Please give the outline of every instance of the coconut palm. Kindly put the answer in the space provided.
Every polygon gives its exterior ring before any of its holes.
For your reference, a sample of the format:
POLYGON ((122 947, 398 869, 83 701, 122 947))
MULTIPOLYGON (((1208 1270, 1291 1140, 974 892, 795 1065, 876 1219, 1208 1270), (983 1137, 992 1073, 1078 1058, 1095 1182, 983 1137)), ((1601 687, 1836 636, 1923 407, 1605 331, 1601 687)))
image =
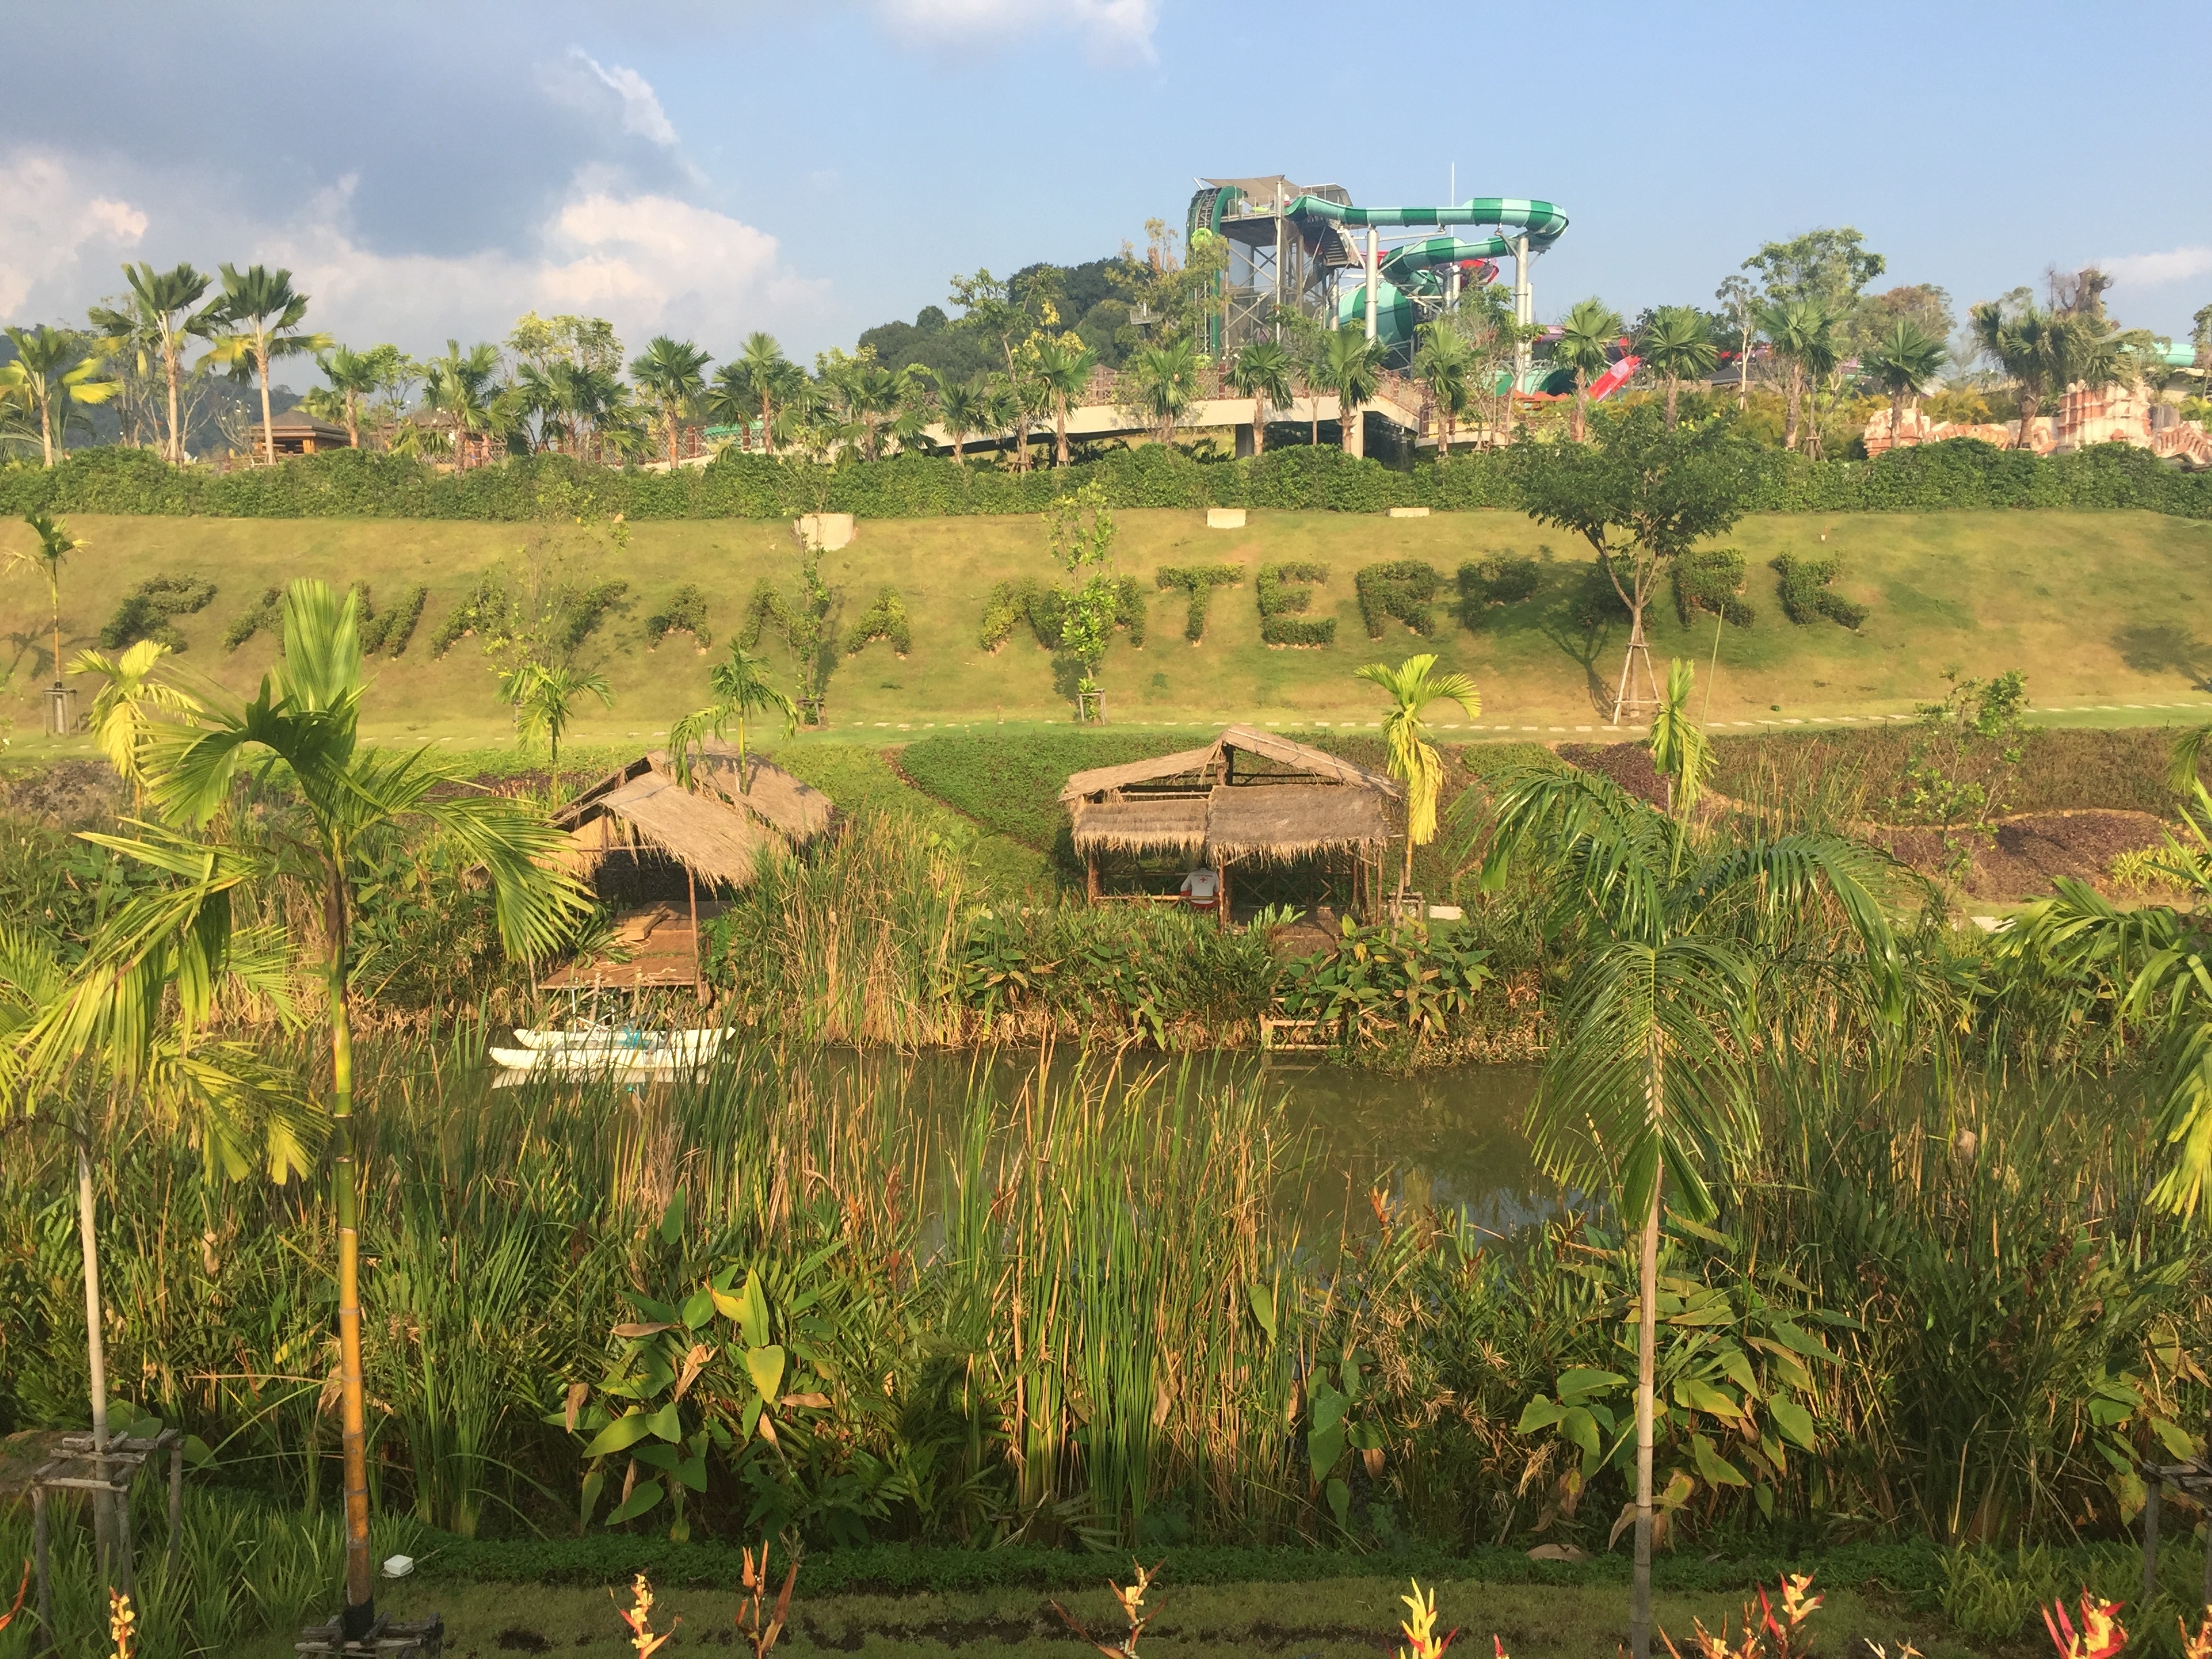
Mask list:
POLYGON ((1267 408, 1289 404, 1294 394, 1294 376, 1291 356, 1279 343, 1266 340, 1254 340, 1242 347, 1230 364, 1225 377, 1228 385, 1238 393, 1253 399, 1253 451, 1255 457, 1264 454, 1267 408))
POLYGON ((444 414, 449 421, 456 467, 465 468, 470 434, 491 429, 494 421, 495 380, 501 363, 497 347, 480 343, 464 353, 455 340, 449 338, 446 355, 428 361, 425 373, 424 399, 428 406, 444 414))
POLYGON ((1667 781, 1667 811, 1687 821, 1715 762, 1705 727, 1689 716, 1688 707, 1693 680, 1693 663, 1680 658, 1670 659, 1667 685, 1654 715, 1649 742, 1655 769, 1667 781))
POLYGON ((576 705, 586 696, 597 696, 604 708, 611 708, 615 697, 603 674, 576 670, 567 665, 550 665, 531 662, 500 676, 499 696, 516 710, 518 737, 526 744, 541 734, 549 739, 550 778, 557 793, 559 744, 572 722, 576 705))
POLYGON ((1368 340, 1362 328, 1341 326, 1322 332, 1311 374, 1319 390, 1335 395, 1340 404, 1340 447, 1346 454, 1364 453, 1362 409, 1379 388, 1383 355, 1379 343, 1368 340))
POLYGON ((651 407, 664 434, 671 471, 677 465, 681 422, 696 412, 705 383, 704 371, 711 356, 691 343, 661 335, 652 339, 644 353, 633 361, 629 368, 644 402, 651 407))
POLYGON ((317 360, 332 392, 343 400, 343 418, 351 447, 360 447, 359 401, 375 393, 385 383, 389 369, 389 348, 380 348, 360 354, 340 343, 317 360))
POLYGON ((955 463, 964 465, 964 442, 975 432, 989 429, 993 422, 988 391, 979 378, 956 382, 939 370, 935 374, 935 397, 940 423, 951 444, 955 463))
POLYGON ((1418 653, 1395 668, 1377 662, 1356 668, 1355 677, 1380 687, 1394 705, 1382 724, 1390 772, 1405 787, 1407 805, 1405 851, 1400 889, 1401 894, 1410 886, 1414 848, 1431 842, 1437 831, 1437 810, 1444 770, 1425 718, 1427 708, 1437 701, 1455 701, 1472 720, 1480 714, 1480 696, 1471 677, 1457 672, 1437 673, 1435 653, 1418 653))
POLYGON ((94 307, 88 319, 103 335, 102 349, 118 351, 134 347, 145 349, 160 362, 166 386, 167 407, 167 459, 179 465, 185 460, 180 392, 184 345, 188 337, 209 337, 216 329, 213 306, 195 310, 214 279, 184 262, 168 272, 158 272, 143 262, 122 267, 132 295, 128 309, 94 307))
POLYGON ((1055 466, 1064 469, 1071 464, 1066 423, 1071 405, 1085 394, 1098 360, 1097 356, 1073 337, 1040 339, 1036 347, 1036 378, 1052 406, 1055 426, 1055 466))
POLYGON ((333 343, 326 335, 302 331, 309 298, 293 290, 289 270, 271 270, 255 264, 242 273, 228 263, 220 267, 223 292, 211 309, 210 326, 222 331, 210 358, 228 366, 235 374, 258 377, 262 407, 265 461, 274 464, 273 418, 270 404, 270 368, 272 359, 295 355, 313 355, 330 349, 333 343))
POLYGON ((113 659, 97 650, 82 651, 70 665, 71 673, 96 675, 102 682, 91 710, 91 731, 95 745, 133 789, 135 803, 143 804, 143 776, 139 758, 140 749, 154 731, 149 709, 172 719, 187 718, 199 712, 200 703, 188 693, 149 676, 171 651, 167 643, 141 639, 113 659))
POLYGON ((1901 1002, 1888 898, 1898 869, 1885 855, 1829 834, 1801 834, 1705 850, 1694 842, 1687 823, 1660 813, 1602 776, 1565 768, 1520 770, 1500 780, 1485 882, 1493 885, 1510 860, 1537 860, 1551 872, 1554 927, 1583 945, 1560 1005, 1560 1024, 1528 1126, 1537 1154, 1555 1176, 1588 1189, 1611 1188, 1623 1222, 1638 1229, 1635 1550, 1631 1626, 1632 1652, 1649 1659, 1658 1254, 1662 1206, 1705 1218, 1716 1209, 1705 1164, 1729 1174, 1747 1167, 1759 1133, 1747 1074, 1748 1019, 1761 976, 1816 971, 1863 992, 1878 1023, 1894 1020, 1901 1002))
POLYGON ((358 1159, 353 1125, 354 1077, 350 994, 356 889, 411 830, 443 835, 490 885, 501 941, 514 955, 533 958, 556 946, 587 908, 580 890, 553 864, 561 834, 524 803, 474 791, 463 775, 431 760, 428 750, 393 753, 362 743, 358 733, 363 692, 356 602, 314 580, 294 581, 284 598, 283 647, 276 679, 265 676, 253 701, 241 706, 213 703, 141 747, 149 798, 169 825, 131 840, 104 838, 112 851, 185 877, 215 868, 199 911, 176 922, 217 936, 227 918, 229 894, 241 885, 295 885, 314 896, 322 925, 296 938, 305 962, 322 979, 331 1064, 326 1092, 337 1237, 337 1297, 346 1550, 345 1630, 358 1635, 374 1622, 359 1275, 358 1159), (295 805, 267 817, 232 817, 227 811, 241 768, 284 786, 295 805))
POLYGON ((1934 379, 1948 356, 1946 343, 1924 331, 1909 319, 1899 319, 1888 334, 1861 357, 1861 368, 1889 393, 1891 400, 1891 441, 1893 447, 1902 441, 1902 420, 1907 398, 1917 399, 1934 379))
POLYGON ((777 410, 796 390, 795 383, 804 380, 803 372, 787 360, 775 337, 758 330, 746 336, 737 361, 725 365, 717 380, 732 398, 744 394, 757 410, 764 446, 772 455, 775 448, 775 418, 777 410))
POLYGON ((52 670, 56 686, 61 685, 63 669, 60 648, 59 586, 63 565, 70 555, 87 544, 69 534, 65 522, 40 511, 24 515, 22 521, 33 532, 37 543, 31 550, 17 549, 9 554, 9 567, 35 572, 49 588, 52 670))
POLYGON ((1126 383, 1133 398, 1132 410, 1148 422, 1158 442, 1171 443, 1176 425, 1198 398, 1202 363, 1194 343, 1187 338, 1146 349, 1133 354, 1127 363, 1126 383))
POLYGON ((70 331, 40 325, 29 328, 9 326, 3 331, 16 350, 15 360, 0 368, 0 386, 10 387, 38 419, 45 466, 55 465, 58 447, 65 444, 67 430, 76 406, 103 404, 119 393, 120 382, 100 377, 103 359, 88 354, 85 337, 70 331))
POLYGON ((787 738, 796 730, 800 713, 795 702, 767 678, 765 662, 733 641, 724 660, 709 670, 709 685, 715 702, 678 720, 670 729, 668 745, 676 777, 688 787, 692 779, 692 750, 702 748, 707 735, 720 740, 733 728, 738 739, 739 793, 749 793, 750 779, 747 770, 747 725, 752 716, 769 710, 781 715, 787 738))
POLYGON ((1606 374, 1611 363, 1611 350, 1620 339, 1623 325, 1620 314, 1595 297, 1576 303, 1562 323, 1562 332, 1553 345, 1553 360, 1571 371, 1575 379, 1575 403, 1572 427, 1572 438, 1579 443, 1585 438, 1589 385, 1606 374))
POLYGON ((1475 356, 1463 335, 1448 320, 1423 325, 1419 331, 1421 342, 1412 365, 1414 375, 1425 387, 1437 419, 1440 458, 1448 458, 1458 424, 1472 404, 1475 356))
POLYGON ((1785 427, 1785 450, 1795 451, 1800 441, 1802 406, 1809 376, 1815 386, 1836 359, 1834 314, 1815 299, 1795 298, 1765 302, 1759 311, 1759 326, 1776 354, 1790 366, 1785 427))
POLYGON ((1666 380, 1666 422, 1670 428, 1676 423, 1680 385, 1684 379, 1703 379, 1712 373, 1718 355, 1704 316, 1695 307, 1686 306, 1667 306, 1656 308, 1637 338, 1636 348, 1641 358, 1666 380))

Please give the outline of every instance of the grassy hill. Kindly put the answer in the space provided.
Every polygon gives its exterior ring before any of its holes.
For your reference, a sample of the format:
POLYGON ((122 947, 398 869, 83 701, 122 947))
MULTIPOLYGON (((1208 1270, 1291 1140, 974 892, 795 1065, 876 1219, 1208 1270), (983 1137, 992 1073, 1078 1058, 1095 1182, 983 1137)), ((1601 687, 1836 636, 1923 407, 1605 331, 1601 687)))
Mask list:
MULTIPOLYGON (((1936 693, 1947 665, 1978 675, 2021 667, 2039 708, 2111 705, 2116 722, 2199 717, 2212 647, 2212 525, 2144 513, 1985 512, 1759 516, 1739 526, 1755 623, 1723 629, 1711 713, 1716 722, 1802 720, 1901 712, 1936 693), (1839 591, 1870 611, 1860 631, 1785 620, 1768 562, 1779 553, 1844 560, 1839 591)), ((1209 531, 1192 511, 1119 514, 1119 558, 1148 591, 1160 565, 1224 562, 1244 568, 1243 585, 1216 590, 1203 643, 1184 642, 1182 594, 1152 592, 1150 637, 1141 651, 1117 641, 1103 671, 1114 722, 1159 725, 1235 719, 1340 726, 1378 718, 1376 694, 1350 676, 1356 664, 1430 647, 1480 684, 1487 732, 1572 732, 1599 724, 1620 663, 1626 624, 1590 617, 1586 550, 1514 514, 1470 512, 1413 520, 1256 512, 1247 531, 1209 531), (1274 649, 1261 644, 1252 575, 1262 562, 1306 560, 1329 568, 1309 615, 1338 618, 1336 643, 1322 649, 1274 649), (1366 637, 1353 586, 1359 567, 1395 558, 1425 560, 1443 577, 1432 641, 1393 623, 1379 642, 1366 637), (1456 567, 1493 552, 1542 559, 1537 592, 1465 627, 1450 612, 1456 567)), ((380 731, 471 745, 501 741, 508 728, 485 657, 470 638, 434 660, 429 648, 439 626, 483 572, 557 570, 576 583, 620 578, 629 591, 582 648, 617 695, 611 714, 587 711, 574 741, 626 744, 704 700, 708 657, 684 634, 647 650, 641 623, 687 581, 706 589, 716 650, 735 631, 757 577, 791 578, 798 547, 788 526, 723 520, 635 524, 618 552, 584 529, 459 523, 108 518, 86 514, 70 522, 87 544, 64 573, 64 653, 91 644, 121 599, 148 577, 200 576, 217 590, 204 610, 178 618, 186 669, 242 690, 274 659, 268 632, 227 654, 224 633, 271 586, 303 574, 368 584, 382 605, 422 583, 428 602, 403 657, 375 659, 372 717, 380 731)), ((830 738, 981 723, 1065 721, 1050 658, 1024 629, 994 655, 975 641, 985 594, 1000 580, 1056 577, 1035 518, 863 521, 855 544, 824 561, 849 623, 887 583, 899 588, 912 618, 914 652, 902 659, 881 642, 840 662, 830 689, 830 738)), ((0 581, 0 640, 14 672, 0 711, 15 720, 15 749, 35 750, 46 636, 44 588, 20 572, 0 581)), ((1669 600, 1654 607, 1653 653, 1711 658, 1713 623, 1680 626, 1669 600)), ((6 526, 0 547, 27 542, 27 531, 6 526)))

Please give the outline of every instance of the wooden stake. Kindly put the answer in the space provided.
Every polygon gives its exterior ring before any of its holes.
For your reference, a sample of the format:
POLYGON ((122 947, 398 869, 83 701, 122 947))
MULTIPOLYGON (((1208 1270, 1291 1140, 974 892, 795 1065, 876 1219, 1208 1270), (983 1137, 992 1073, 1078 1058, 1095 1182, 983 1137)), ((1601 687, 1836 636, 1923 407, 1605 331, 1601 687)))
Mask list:
POLYGON ((34 1556, 38 1609, 40 1627, 35 1652, 53 1648, 49 1552, 48 1495, 44 1485, 33 1484, 32 1491, 33 1507, 34 1556))
POLYGON ((686 868, 691 929, 694 936, 695 1000, 703 1005, 703 976, 696 884, 696 876, 688 863, 686 868))

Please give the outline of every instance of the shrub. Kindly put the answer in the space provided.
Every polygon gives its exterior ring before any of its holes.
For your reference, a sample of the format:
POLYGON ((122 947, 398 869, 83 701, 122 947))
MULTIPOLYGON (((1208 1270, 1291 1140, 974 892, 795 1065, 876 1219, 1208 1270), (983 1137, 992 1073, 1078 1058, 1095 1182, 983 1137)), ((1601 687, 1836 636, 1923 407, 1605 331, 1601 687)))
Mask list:
POLYGON ((1739 596, 1745 585, 1746 562, 1742 554, 1733 549, 1715 549, 1683 554, 1674 562, 1672 574, 1674 599, 1679 617, 1686 626, 1693 611, 1717 616, 1738 627, 1750 627, 1755 617, 1755 610, 1739 596))
POLYGON ((901 659, 909 655, 912 644, 907 610, 896 588, 887 585, 882 587, 875 602, 856 619, 846 647, 847 655, 856 655, 870 644, 878 641, 889 642, 901 659))
POLYGON ((1188 596, 1184 637, 1194 645, 1204 637, 1212 589, 1218 586, 1233 585, 1242 580, 1242 567, 1223 564, 1160 568, 1155 575, 1159 590, 1178 589, 1188 596))
POLYGON ((1367 565, 1356 573, 1355 584, 1363 619, 1370 639, 1382 639, 1388 620, 1395 618, 1425 639, 1433 635, 1436 622, 1429 607, 1439 586, 1438 573, 1424 561, 1403 560, 1367 565))
POLYGON ((511 624, 512 602, 500 577, 493 572, 480 575, 469 592, 456 605, 432 638, 430 648, 433 659, 442 658, 459 640, 477 633, 504 633, 511 624))
POLYGON ((171 620, 177 616, 192 614, 204 608, 217 592, 214 583, 198 576, 163 575, 146 579, 123 599, 97 638, 102 650, 116 651, 143 640, 153 640, 178 653, 185 649, 185 641, 171 620))
POLYGON ((1011 580, 1003 580, 994 585, 988 594, 977 636, 979 646, 987 653, 995 654, 1012 635, 1016 627, 1026 617, 1028 608, 1019 585, 1011 580))
POLYGON ((1115 582, 1115 626, 1127 633, 1132 647, 1141 648, 1146 642, 1148 623, 1148 605, 1145 592, 1134 577, 1123 574, 1115 582))
POLYGON ((712 645, 712 637, 707 617, 707 595, 696 584, 680 585, 664 608, 645 618, 644 629, 650 648, 657 648, 671 632, 684 631, 691 635, 696 647, 702 650, 712 645))
POLYGON ((1284 562, 1260 566, 1255 583, 1263 642, 1275 646, 1317 647, 1334 643, 1336 618, 1314 619, 1304 617, 1313 598, 1308 584, 1324 583, 1329 579, 1327 567, 1310 562, 1284 562))
POLYGON ((1536 593, 1540 580, 1539 562, 1534 558, 1492 552, 1479 560, 1461 563, 1456 573, 1460 619, 1470 630, 1480 627, 1485 612, 1493 605, 1502 606, 1524 601, 1536 593))
POLYGON ((418 584, 410 588, 397 607, 377 614, 371 620, 368 611, 366 584, 360 587, 363 597, 361 641, 365 654, 384 653, 395 659, 404 653, 422 615, 427 599, 428 587, 418 584))
POLYGON ((1867 619, 1868 609, 1830 591, 1829 586, 1841 573, 1841 562, 1835 558, 1805 560, 1784 554, 1771 561, 1771 566, 1780 575, 1779 589, 1781 607, 1792 622, 1803 626, 1824 617, 1854 631, 1867 619))
POLYGON ((240 615, 226 631, 222 642, 225 651, 234 653, 264 629, 273 633, 281 632, 283 590, 274 586, 266 588, 256 604, 240 615))
POLYGON ((612 579, 598 582, 588 587, 563 594, 555 642, 564 652, 574 652, 597 629, 607 614, 622 607, 630 586, 626 580, 612 579))

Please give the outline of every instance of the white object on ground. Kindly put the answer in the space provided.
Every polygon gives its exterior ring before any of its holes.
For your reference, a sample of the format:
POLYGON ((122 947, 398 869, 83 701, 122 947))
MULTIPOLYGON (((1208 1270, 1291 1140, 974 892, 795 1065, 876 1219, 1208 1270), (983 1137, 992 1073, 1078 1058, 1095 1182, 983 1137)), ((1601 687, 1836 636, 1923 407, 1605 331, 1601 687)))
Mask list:
POLYGON ((1388 509, 1388 516, 1395 519, 1404 518, 1419 518, 1431 516, 1431 509, 1425 506, 1412 507, 1394 507, 1388 509))
POLYGON ((1431 920, 1449 921, 1456 921, 1463 919, 1463 911, 1462 907, 1455 905, 1431 904, 1427 907, 1427 917, 1431 920))
POLYGON ((402 1554, 394 1554, 382 1562, 382 1572, 384 1577, 390 1579, 402 1578, 412 1573, 416 1565, 416 1559, 402 1554))
POLYGON ((1206 510, 1206 521, 1208 529, 1242 529, 1247 527, 1247 509, 1240 507, 1210 507, 1206 510))

